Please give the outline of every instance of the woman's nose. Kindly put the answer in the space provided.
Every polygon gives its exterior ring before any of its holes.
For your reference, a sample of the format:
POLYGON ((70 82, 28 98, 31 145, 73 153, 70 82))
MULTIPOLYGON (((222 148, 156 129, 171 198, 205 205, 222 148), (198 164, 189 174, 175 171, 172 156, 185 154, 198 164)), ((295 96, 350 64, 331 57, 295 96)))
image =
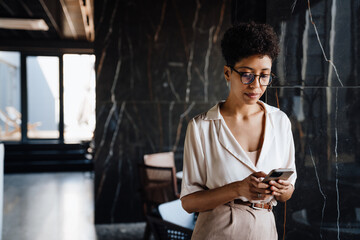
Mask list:
POLYGON ((259 75, 255 75, 254 77, 255 79, 254 80, 250 85, 251 87, 256 88, 261 86, 260 83, 260 76, 259 75))

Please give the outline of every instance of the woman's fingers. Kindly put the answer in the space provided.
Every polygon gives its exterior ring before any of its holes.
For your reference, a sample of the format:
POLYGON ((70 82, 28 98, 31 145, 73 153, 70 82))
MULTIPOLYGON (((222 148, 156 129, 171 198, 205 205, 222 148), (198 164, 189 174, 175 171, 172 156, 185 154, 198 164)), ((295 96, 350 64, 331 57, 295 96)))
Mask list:
POLYGON ((265 183, 253 181, 251 181, 251 183, 252 187, 265 189, 270 188, 270 185, 269 185, 265 183))
POLYGON ((255 200, 264 200, 270 197, 271 195, 272 197, 272 194, 258 193, 252 193, 252 199, 255 200))
POLYGON ((269 189, 256 188, 252 188, 251 190, 250 188, 250 192, 257 194, 259 193, 260 194, 270 194, 271 196, 272 191, 269 189))
POLYGON ((255 177, 257 178, 261 178, 266 177, 266 174, 264 172, 260 171, 261 172, 256 172, 251 175, 255 177))
POLYGON ((269 184, 276 187, 277 188, 281 189, 286 188, 291 185, 289 181, 282 180, 274 181, 273 180, 269 182, 269 184))

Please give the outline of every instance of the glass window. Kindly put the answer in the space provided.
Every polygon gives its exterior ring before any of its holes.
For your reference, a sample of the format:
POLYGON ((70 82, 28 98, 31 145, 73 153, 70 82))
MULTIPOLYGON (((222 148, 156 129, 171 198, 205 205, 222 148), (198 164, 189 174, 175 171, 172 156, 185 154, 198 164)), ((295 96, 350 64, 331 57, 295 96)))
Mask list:
POLYGON ((77 142, 85 140, 90 140, 92 139, 95 126, 95 71, 94 67, 95 61, 95 55, 65 54, 63 58, 64 66, 64 142, 77 142))
POLYGON ((33 139, 40 138, 44 139, 59 138, 59 57, 35 56, 29 56, 26 58, 27 76, 28 111, 28 130, 27 137, 33 139))
POLYGON ((20 78, 20 52, 14 52, 0 51, 0 78, 1 82, 0 89, 0 141, 19 141, 21 138, 21 119, 20 106, 21 102, 20 95, 21 97, 20 78))

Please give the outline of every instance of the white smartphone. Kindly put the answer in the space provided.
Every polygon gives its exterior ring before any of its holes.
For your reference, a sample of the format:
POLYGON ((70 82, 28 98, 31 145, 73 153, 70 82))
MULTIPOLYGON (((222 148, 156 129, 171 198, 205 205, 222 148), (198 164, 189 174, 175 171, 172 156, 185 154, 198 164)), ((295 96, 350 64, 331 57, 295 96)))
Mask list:
POLYGON ((279 180, 279 179, 283 180, 287 180, 294 172, 294 170, 290 168, 280 168, 278 169, 273 169, 263 180, 263 182, 268 182, 272 180, 279 180))

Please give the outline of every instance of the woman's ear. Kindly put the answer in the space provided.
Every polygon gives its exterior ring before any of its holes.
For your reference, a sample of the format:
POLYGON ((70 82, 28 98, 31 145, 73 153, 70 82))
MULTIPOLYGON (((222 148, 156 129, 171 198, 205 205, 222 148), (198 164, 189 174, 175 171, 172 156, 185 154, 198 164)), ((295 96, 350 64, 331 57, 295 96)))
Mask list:
POLYGON ((231 71, 229 67, 225 65, 224 68, 224 75, 226 80, 229 81, 230 80, 230 76, 231 72, 229 71, 231 71))

